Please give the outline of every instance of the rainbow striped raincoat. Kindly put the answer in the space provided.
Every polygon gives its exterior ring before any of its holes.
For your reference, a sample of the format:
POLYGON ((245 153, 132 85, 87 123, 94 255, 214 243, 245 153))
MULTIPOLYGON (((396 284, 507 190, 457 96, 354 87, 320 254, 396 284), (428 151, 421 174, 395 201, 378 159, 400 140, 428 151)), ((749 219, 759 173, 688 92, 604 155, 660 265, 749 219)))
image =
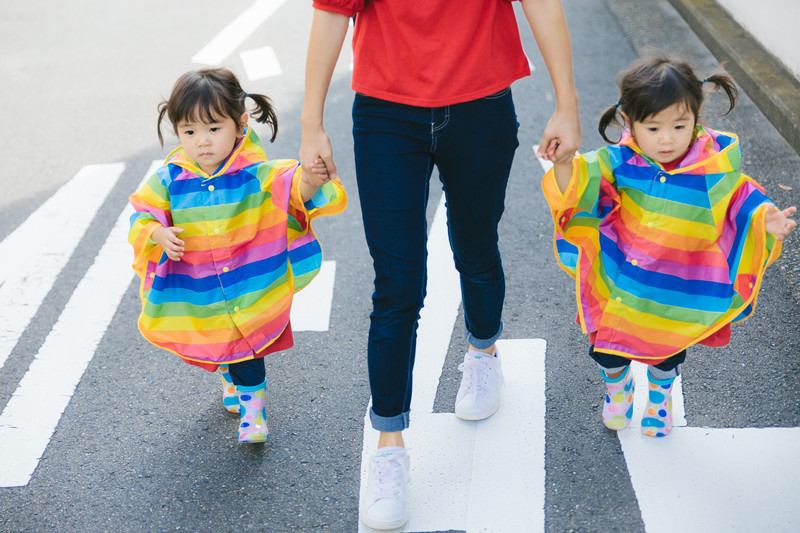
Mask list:
POLYGON ((302 202, 300 191, 301 170, 296 160, 268 160, 256 134, 250 128, 226 161, 211 177, 206 174, 179 148, 170 153, 163 165, 130 200, 136 212, 131 217, 129 240, 134 250, 133 268, 141 279, 140 292, 142 303, 139 328, 143 336, 155 345, 175 353, 188 362, 205 367, 251 359, 279 338, 288 325, 293 294, 307 285, 320 270, 322 251, 311 227, 312 218, 341 212, 347 204, 346 194, 338 178, 327 183, 307 202, 302 202), (169 260, 163 250, 149 238, 158 225, 181 227, 184 231, 179 236, 185 243, 185 254, 179 262, 169 260))
POLYGON ((645 156, 627 131, 620 143, 574 157, 572 178, 564 194, 560 192, 551 169, 543 178, 543 188, 555 225, 555 253, 562 268, 575 278, 579 322, 584 333, 593 334, 595 349, 655 365, 695 343, 701 343, 732 322, 742 321, 752 314, 765 268, 778 258, 782 244, 765 231, 765 215, 770 201, 756 182, 739 171, 740 151, 737 136, 697 126, 690 150, 675 170, 669 171, 645 156))

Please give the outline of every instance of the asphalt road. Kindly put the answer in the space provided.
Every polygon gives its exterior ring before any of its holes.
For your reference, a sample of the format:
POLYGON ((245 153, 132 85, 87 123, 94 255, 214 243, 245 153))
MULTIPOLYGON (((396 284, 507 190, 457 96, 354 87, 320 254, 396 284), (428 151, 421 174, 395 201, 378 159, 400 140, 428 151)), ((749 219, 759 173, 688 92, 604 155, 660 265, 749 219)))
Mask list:
MULTIPOLYGON (((340 172, 351 199, 346 213, 322 220, 316 229, 337 271, 329 330, 296 333, 294 349, 268 360, 270 440, 264 447, 236 445, 236 420, 221 409, 217 379, 143 342, 135 326, 139 304, 135 282, 124 294, 28 485, 0 489, 0 531, 356 531, 364 416, 369 400, 365 354, 372 274, 360 220, 352 157, 348 50, 334 78, 325 113, 340 172)), ((78 0, 62 5, 38 0, 4 3, 0 10, 0 74, 4 80, 0 108, 7 127, 0 129, 4 165, 0 173, 0 238, 7 237, 85 165, 123 161, 125 170, 90 225, 0 371, 0 409, 5 408, 152 160, 162 159, 174 143, 161 150, 155 134, 156 106, 182 72, 199 67, 190 59, 253 2, 171 1, 105 2, 78 0)), ((553 108, 552 88, 523 18, 519 16, 525 48, 537 71, 513 86, 520 126, 520 145, 509 184, 507 208, 500 231, 506 277, 505 338, 547 340, 544 525, 532 525, 530 531, 646 531, 641 495, 634 487, 620 440, 601 425, 600 410, 603 386, 575 322, 572 282, 558 267, 552 255, 552 226, 539 183, 543 172, 532 151, 553 108)), ((755 316, 734 328, 730 347, 692 349, 682 377, 688 426, 716 428, 800 428, 799 285, 795 234, 786 241, 784 256, 767 271, 755 316)), ((638 56, 658 49, 689 58, 701 72, 712 72, 718 63, 666 1, 572 0, 565 2, 572 39, 586 150, 603 145, 594 125, 601 111, 616 100, 615 74, 638 56)), ((311 15, 310 2, 286 2, 221 62, 238 72, 247 91, 270 94, 279 110, 280 136, 267 155, 280 158, 297 157, 304 56, 311 15), (281 75, 248 82, 240 51, 272 46, 281 63, 281 75)), ((711 98, 703 117, 708 125, 740 135, 745 172, 757 178, 780 207, 800 204, 800 159, 744 94, 732 115, 719 117, 723 98, 711 98)), ((456 368, 463 350, 461 316, 456 322, 434 406, 435 412, 451 413, 460 375, 456 368)), ((43 225, 35 246, 47 246, 48 225, 43 225)), ((430 215, 441 192, 433 186, 430 215)), ((69 217, 49 224, 70 224, 69 217)), ((787 493, 786 507, 797 497, 787 493)))

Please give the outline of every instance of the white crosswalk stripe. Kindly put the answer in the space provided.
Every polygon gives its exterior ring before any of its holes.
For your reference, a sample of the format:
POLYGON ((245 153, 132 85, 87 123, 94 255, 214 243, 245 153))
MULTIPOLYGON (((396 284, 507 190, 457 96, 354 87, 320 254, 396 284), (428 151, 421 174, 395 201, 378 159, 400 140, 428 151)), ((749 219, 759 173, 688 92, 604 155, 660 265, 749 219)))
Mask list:
POLYGON ((100 207, 124 170, 124 165, 120 163, 101 165, 86 166, 51 197, 32 215, 0 243, 0 300, 3 304, 0 308, 0 369, 4 364, 21 335, 36 313, 86 231, 100 207))
POLYGON ((216 65, 221 63, 230 55, 256 30, 287 1, 285 0, 258 0, 227 26, 192 58, 191 62, 208 65, 216 65))
POLYGON ((244 65, 248 78, 253 81, 275 76, 282 74, 282 70, 277 55, 272 47, 262 47, 241 52, 240 56, 244 65))
POLYGON ((127 236, 132 207, 127 206, 119 216, 109 235, 83 279, 78 284, 60 316, 0 416, 0 487, 24 486, 29 482, 68 404, 112 318, 125 291, 131 283, 133 272, 130 267, 131 257, 127 236))

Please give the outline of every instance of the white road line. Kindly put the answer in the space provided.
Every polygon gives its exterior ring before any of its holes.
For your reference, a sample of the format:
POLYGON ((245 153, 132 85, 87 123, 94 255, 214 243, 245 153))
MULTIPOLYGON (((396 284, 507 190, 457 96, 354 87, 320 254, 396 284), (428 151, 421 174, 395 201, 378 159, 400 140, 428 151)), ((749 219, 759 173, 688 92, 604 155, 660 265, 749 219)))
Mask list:
MULTIPOLYGON (((498 348, 502 355, 506 387, 503 392, 503 404, 500 410, 486 421, 468 422, 457 419, 453 413, 411 413, 412 426, 404 435, 411 457, 411 481, 409 489, 410 520, 401 531, 436 531, 463 530, 469 533, 484 531, 499 533, 544 531, 545 477, 545 342, 541 339, 498 341, 498 348)), ((378 433, 371 428, 367 416, 365 424, 361 472, 361 498, 365 493, 369 458, 377 443, 378 433)), ((360 524, 360 531, 365 533, 371 531, 360 524)))
POLYGON ((797 513, 797 493, 800 486, 800 428, 709 428, 679 427, 667 437, 659 439, 644 436, 638 431, 623 430, 619 435, 646 531, 652 533, 683 531, 721 532, 742 531, 800 532, 800 518, 797 513))
POLYGON ((86 231, 124 169, 124 163, 85 166, 29 217, 0 243, 0 319, 0 367, 2 367, 22 334, 36 313, 86 231))
POLYGON ((417 339, 416 357, 413 375, 414 391, 412 398, 411 411, 427 413, 432 412, 439 381, 461 302, 461 297, 459 276, 455 268, 446 228, 446 218, 445 199, 443 194, 430 227, 427 247, 428 253, 427 267, 428 271, 427 294, 420 315, 417 339))
POLYGON ((221 63, 257 29, 287 1, 285 0, 258 0, 227 26, 190 60, 195 63, 210 65, 216 65, 221 63))
MULTIPOLYGON (((64 310, 40 349, 0 416, 0 487, 24 486, 28 484, 68 404, 134 275, 131 265, 132 255, 127 239, 132 208, 129 204, 120 215, 95 260, 75 289, 64 310)), ((145 178, 152 174, 152 166, 145 178)))
POLYGON ((290 314, 290 318, 293 331, 327 331, 329 326, 335 278, 336 261, 323 261, 320 272, 310 284, 294 295, 290 314))
POLYGON ((249 80, 254 81, 282 74, 282 70, 277 55, 272 47, 264 47, 241 52, 240 56, 249 80))

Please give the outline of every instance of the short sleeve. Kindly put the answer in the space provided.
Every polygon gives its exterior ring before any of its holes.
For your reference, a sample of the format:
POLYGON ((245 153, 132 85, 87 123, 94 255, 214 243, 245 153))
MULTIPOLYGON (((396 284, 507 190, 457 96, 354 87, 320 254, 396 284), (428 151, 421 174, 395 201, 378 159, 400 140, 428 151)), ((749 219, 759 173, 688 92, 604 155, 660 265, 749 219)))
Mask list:
POLYGON ((351 17, 364 8, 365 2, 367 0, 313 0, 313 7, 325 11, 342 14, 351 17))

